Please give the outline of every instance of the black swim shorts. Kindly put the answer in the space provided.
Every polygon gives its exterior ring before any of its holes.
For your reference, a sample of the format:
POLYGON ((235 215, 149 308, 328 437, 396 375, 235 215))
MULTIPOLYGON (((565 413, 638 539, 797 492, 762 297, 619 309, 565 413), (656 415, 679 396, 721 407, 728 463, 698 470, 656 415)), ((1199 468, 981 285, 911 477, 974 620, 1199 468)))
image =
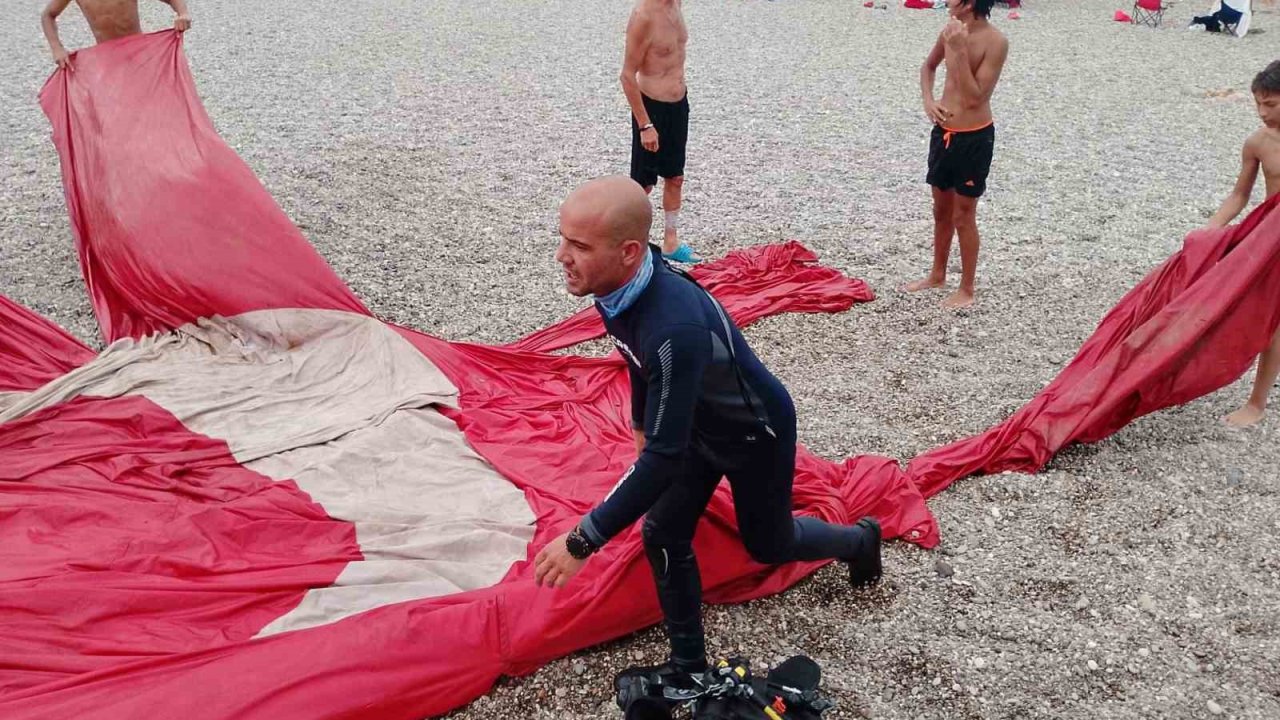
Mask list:
POLYGON ((985 191, 986 183, 992 162, 995 136, 994 123, 982 128, 966 131, 951 130, 935 125, 932 133, 928 161, 927 183, 942 190, 952 190, 961 195, 974 198, 981 197, 985 191))
POLYGON ((658 133, 659 147, 657 152, 648 152, 641 144, 639 126, 632 114, 632 148, 630 177, 646 188, 656 185, 658 177, 671 178, 683 176, 685 164, 689 116, 689 105, 687 95, 677 102, 663 102, 642 95, 643 102, 650 119, 658 133))

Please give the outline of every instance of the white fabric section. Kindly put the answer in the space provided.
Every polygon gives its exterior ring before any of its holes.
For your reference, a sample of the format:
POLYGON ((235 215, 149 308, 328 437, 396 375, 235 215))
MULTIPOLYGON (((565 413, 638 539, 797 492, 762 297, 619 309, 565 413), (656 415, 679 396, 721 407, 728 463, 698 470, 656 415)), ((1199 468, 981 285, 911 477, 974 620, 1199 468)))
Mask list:
MULTIPOLYGON (((145 345, 140 345, 131 340, 122 340, 112 344, 95 359, 31 392, 24 395, 7 407, 0 407, 0 423, 16 419, 46 407, 52 406, 81 395, 102 395, 97 388, 107 382, 113 374, 134 363, 143 362, 158 357, 163 348, 177 341, 176 336, 168 335, 144 340, 145 345)), ((124 394, 116 391, 114 395, 124 394)))
POLYGON ((310 591, 298 608, 265 627, 260 635, 310 627, 393 602, 443 595, 493 585, 514 562, 525 559, 535 520, 522 493, 501 477, 465 443, 455 424, 432 409, 398 411, 379 426, 358 430, 327 444, 309 446, 249 463, 248 467, 271 477, 290 477, 320 500, 330 515, 354 522, 365 561, 348 564, 332 587, 310 591), (323 488, 323 500, 314 489, 323 488))
POLYGON ((25 392, 0 392, 0 413, 4 413, 7 408, 16 405, 29 394, 25 392))
POLYGON ((335 311, 282 310, 248 313, 231 320, 221 318, 203 319, 176 332, 113 343, 98 358, 34 392, 1 415, 0 422, 81 395, 115 397, 128 394, 143 395, 170 411, 193 431, 226 440, 240 462, 334 438, 365 425, 379 422, 400 407, 424 407, 434 403, 455 404, 457 391, 435 367, 404 340, 374 319, 335 311))
POLYGON ((114 343, 95 360, 31 393, 0 399, 0 423, 81 394, 103 397, 140 394, 171 412, 192 430, 225 441, 239 461, 270 478, 292 479, 335 518, 353 522, 365 561, 350 563, 332 587, 311 590, 298 607, 261 631, 268 634, 314 626, 393 602, 441 595, 493 585, 513 563, 525 559, 535 516, 521 493, 474 452, 456 426, 429 406, 456 403, 457 391, 443 374, 405 340, 375 319, 338 311, 276 310, 203 320, 168 334, 114 343))

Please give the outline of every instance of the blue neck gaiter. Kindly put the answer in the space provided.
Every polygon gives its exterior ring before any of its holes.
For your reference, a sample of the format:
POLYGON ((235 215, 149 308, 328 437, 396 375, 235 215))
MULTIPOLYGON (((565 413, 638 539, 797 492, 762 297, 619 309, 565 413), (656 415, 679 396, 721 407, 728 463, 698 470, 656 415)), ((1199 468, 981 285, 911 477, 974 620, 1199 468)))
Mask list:
POLYGON ((646 248, 645 257, 633 277, 623 286, 605 296, 596 298, 606 317, 612 319, 622 312, 629 308, 647 287, 653 275, 653 253, 646 248))

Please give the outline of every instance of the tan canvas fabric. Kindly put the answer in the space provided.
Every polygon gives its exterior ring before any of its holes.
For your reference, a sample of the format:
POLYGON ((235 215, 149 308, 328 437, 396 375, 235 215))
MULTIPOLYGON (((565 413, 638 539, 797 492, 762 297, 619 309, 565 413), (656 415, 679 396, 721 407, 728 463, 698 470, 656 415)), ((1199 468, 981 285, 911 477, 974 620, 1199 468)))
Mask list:
POLYGON ((431 406, 456 404, 457 391, 442 373, 405 340, 375 319, 338 311, 276 310, 202 320, 172 333, 114 343, 95 360, 33 392, 0 397, 0 423, 77 396, 141 395, 172 413, 191 430, 226 442, 235 457, 249 468, 278 480, 292 479, 333 517, 353 522, 365 560, 350 563, 332 587, 311 590, 298 607, 263 630, 267 634, 318 625, 389 603, 486 587, 500 580, 514 562, 524 559, 535 519, 522 493, 477 455, 454 424, 431 406))

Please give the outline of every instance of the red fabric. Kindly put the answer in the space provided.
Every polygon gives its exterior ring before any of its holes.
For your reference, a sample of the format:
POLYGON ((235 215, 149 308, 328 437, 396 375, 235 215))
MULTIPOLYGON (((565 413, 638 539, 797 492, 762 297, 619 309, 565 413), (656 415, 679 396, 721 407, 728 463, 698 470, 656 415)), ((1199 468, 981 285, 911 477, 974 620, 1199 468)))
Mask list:
MULTIPOLYGON (((346 523, 334 521, 287 482, 270 483, 230 461, 223 443, 191 433, 144 399, 76 400, 0 427, 0 489, 7 497, 0 575, 0 622, 22 647, 0 659, 0 716, 7 719, 160 717, 211 718, 414 718, 446 712, 484 693, 499 675, 530 672, 552 658, 636 630, 660 617, 635 529, 613 542, 562 592, 535 588, 527 560, 489 589, 379 608, 329 625, 252 640, 245 639, 310 586, 323 586, 359 553, 346 523)), ((214 134, 198 102, 176 35, 166 32, 118 41, 79 53, 76 75, 56 74, 41 96, 55 129, 83 265, 106 336, 117 337, 170 328, 197 316, 281 307, 362 309, 214 134), (158 197, 184 231, 177 234, 135 198, 137 186, 158 197), (151 123, 145 149, 134 140, 139 118, 151 123), (200 177, 200 194, 158 186, 188 183, 200 177)), ((1273 200, 1234 230, 1200 233, 1117 307, 1062 376, 1024 410, 989 434, 921 456, 906 474, 891 458, 857 457, 837 466, 802 451, 797 458, 796 511, 845 522, 867 512, 882 518, 888 532, 931 547, 938 532, 912 477, 932 494, 963 474, 1006 467, 1032 469, 1068 441, 1101 438, 1137 415, 1194 397, 1240 375, 1277 319, 1280 223, 1273 200)), ((449 413, 479 452, 526 494, 539 519, 530 554, 568 526, 610 487, 631 457, 625 371, 617 357, 587 358, 533 353, 599 332, 583 315, 507 348, 454 343, 398 328, 461 388, 460 409, 449 413)), ((740 323, 784 308, 841 310, 859 298, 859 286, 813 266, 807 251, 792 245, 743 252, 702 271, 740 323)), ((817 566, 811 563, 764 568, 749 561, 735 532, 729 496, 716 495, 698 539, 709 600, 731 603, 783 590, 817 566)), ((0 349, 29 342, 67 348, 54 327, 29 323, 25 330, 0 325, 0 349)), ((31 353, 24 374, 48 378, 66 370, 57 353, 31 353)))
POLYGON ((1156 12, 1160 11, 1162 9, 1164 0, 1136 0, 1136 6, 1145 10, 1156 12))
POLYGON ((935 8, 934 3, 930 0, 904 0, 903 6, 908 9, 923 9, 930 10, 935 8))
MULTIPOLYGON (((0 716, 7 718, 185 716, 195 718, 414 718, 445 712, 482 694, 500 674, 527 673, 553 658, 654 623, 660 614, 634 527, 589 564, 570 589, 558 592, 533 587, 529 562, 516 564, 503 582, 484 590, 381 608, 333 624, 258 640, 246 639, 311 586, 324 587, 357 553, 346 523, 333 521, 286 482, 275 486, 230 462, 223 443, 188 432, 145 400, 84 399, 6 425, 0 466, 21 468, 4 485, 33 508, 12 523, 11 548, 24 579, 58 578, 47 597, 31 586, 12 585, 13 595, 37 593, 0 616, 38 660, 0 665, 0 716), (29 547, 59 528, 62 497, 70 498, 67 541, 35 552, 29 547), (91 547, 92 505, 102 498, 102 548, 91 547), (158 511, 149 526, 139 507, 158 511)), ((197 316, 282 307, 337 308, 364 312, 216 135, 200 106, 175 33, 165 32, 116 41, 79 53, 75 75, 55 74, 40 98, 53 124, 84 271, 105 336, 116 338, 172 328, 197 316), (145 149, 136 130, 138 118, 148 118, 145 149), (197 178, 201 192, 178 192, 197 178)), ((402 329, 461 389, 461 409, 450 413, 476 448, 526 494, 539 519, 531 555, 607 492, 631 458, 625 370, 617 358, 581 358, 447 342, 402 329)), ((870 297, 865 285, 818 266, 807 249, 793 244, 739 253, 702 271, 741 323, 785 309, 839 310, 870 297)), ((839 466, 801 452, 797 463, 796 510, 846 523, 869 511, 881 517, 887 532, 929 545, 937 542, 936 526, 921 497, 891 459, 858 459, 839 466)), ((703 572, 709 601, 734 602, 781 591, 818 567, 817 562, 767 568, 751 562, 736 535, 729 496, 719 494, 696 541, 707 562, 703 572)), ((573 320, 541 336, 547 348, 598 329, 573 320)))
POLYGON ((276 482, 239 466, 224 443, 191 432, 164 410, 140 397, 77 399, 5 424, 0 435, 0 603, 5 652, 0 657, 0 695, 113 667, 129 661, 250 639, 270 622, 297 605, 308 588, 331 584, 348 560, 361 558, 353 525, 331 519, 291 482, 276 482))
POLYGON ((313 250, 245 164, 219 137, 198 98, 187 63, 180 53, 181 35, 170 31, 133 37, 76 53, 75 73, 55 72, 40 92, 40 102, 53 127, 53 138, 61 158, 64 189, 82 270, 103 336, 109 341, 161 331, 216 313, 231 315, 266 306, 336 309, 368 314, 361 303, 313 250), (212 239, 220 249, 214 266, 205 245, 212 239))
MULTIPOLYGON (((835 270, 818 265, 816 255, 794 240, 780 245, 756 247, 730 252, 724 259, 695 266, 690 274, 710 292, 717 296, 742 327, 767 315, 783 312, 840 312, 856 303, 873 301, 875 295, 864 281, 850 278, 835 270)), ((540 352, 552 352, 603 336, 604 328, 598 312, 589 306, 568 319, 532 334, 507 346, 513 349, 540 352)))
POLYGON ((1239 225, 1223 230, 1199 230, 1187 236, 1183 249, 1150 274, 1111 310, 1071 363, 1037 397, 1003 423, 981 435, 926 453, 911 462, 908 474, 926 496, 932 496, 960 477, 978 472, 1037 471, 1058 451, 1072 442, 1097 442, 1144 414, 1187 402, 1218 389, 1238 379, 1267 345, 1280 322, 1280 213, 1273 212, 1280 200, 1280 194, 1261 205, 1239 225))
POLYGON ((92 359, 93 351, 52 323, 0 295, 0 359, 0 392, 32 390, 92 359))

